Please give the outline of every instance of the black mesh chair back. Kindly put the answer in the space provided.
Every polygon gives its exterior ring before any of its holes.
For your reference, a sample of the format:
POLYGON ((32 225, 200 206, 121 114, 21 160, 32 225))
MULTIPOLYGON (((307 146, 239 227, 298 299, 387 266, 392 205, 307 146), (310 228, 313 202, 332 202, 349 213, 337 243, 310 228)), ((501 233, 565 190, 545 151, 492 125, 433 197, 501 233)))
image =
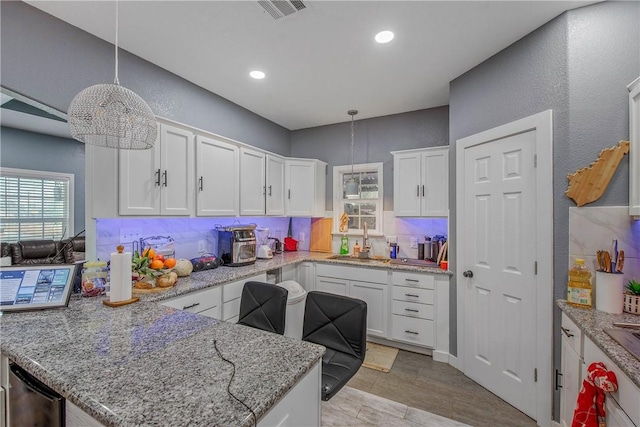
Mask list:
POLYGON ((322 360, 322 400, 328 400, 338 392, 358 370, 364 360, 366 351, 366 329, 367 305, 363 300, 317 291, 312 291, 307 294, 303 327, 303 340, 322 345, 327 348, 322 360))
POLYGON ((244 325, 283 335, 285 328, 285 321, 288 293, 287 289, 279 286, 266 283, 252 281, 245 283, 242 291, 238 324, 244 325))

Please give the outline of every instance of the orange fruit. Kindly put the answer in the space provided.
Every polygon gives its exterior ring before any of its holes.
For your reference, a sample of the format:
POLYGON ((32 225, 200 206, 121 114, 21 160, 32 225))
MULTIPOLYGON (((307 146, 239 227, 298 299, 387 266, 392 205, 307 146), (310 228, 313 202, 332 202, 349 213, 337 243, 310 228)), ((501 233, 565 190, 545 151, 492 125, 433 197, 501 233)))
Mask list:
POLYGON ((153 259, 155 255, 155 252, 153 248, 149 247, 145 249, 142 254, 143 257, 147 257, 153 259))
POLYGON ((164 262, 164 268, 172 268, 176 266, 176 259, 174 258, 167 258, 164 262))
POLYGON ((158 260, 153 260, 150 265, 150 268, 153 269, 161 269, 164 267, 164 263, 162 261, 158 260))

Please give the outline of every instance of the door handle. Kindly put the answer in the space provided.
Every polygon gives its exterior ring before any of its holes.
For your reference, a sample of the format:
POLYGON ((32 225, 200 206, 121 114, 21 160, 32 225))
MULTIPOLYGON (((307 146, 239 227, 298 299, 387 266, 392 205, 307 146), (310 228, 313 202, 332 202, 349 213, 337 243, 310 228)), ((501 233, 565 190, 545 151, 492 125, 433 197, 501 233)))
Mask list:
POLYGON ((472 278, 473 276, 473 272, 471 270, 467 270, 463 272, 463 276, 467 278, 472 278))
POLYGON ((268 186, 269 190, 269 194, 267 195, 272 196, 272 185, 270 185, 268 186))
POLYGON ((561 328, 562 332, 569 338, 573 337, 574 335, 569 329, 562 327, 561 328))
POLYGON ((425 185, 422 185, 422 195, 424 198, 425 194, 425 185))
POLYGON ((161 170, 159 167, 156 172, 155 171, 156 177, 155 184, 156 186, 160 186, 161 174, 161 170))
POLYGON ((202 175, 199 179, 199 191, 203 191, 203 178, 202 175))
POLYGON ((167 187, 167 170, 164 170, 163 175, 163 186, 166 187, 167 187))

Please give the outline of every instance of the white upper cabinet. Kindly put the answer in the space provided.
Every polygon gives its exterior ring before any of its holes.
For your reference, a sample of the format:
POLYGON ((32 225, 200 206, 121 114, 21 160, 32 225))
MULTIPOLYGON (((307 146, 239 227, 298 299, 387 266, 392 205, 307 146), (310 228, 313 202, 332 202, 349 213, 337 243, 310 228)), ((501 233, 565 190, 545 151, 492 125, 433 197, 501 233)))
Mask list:
POLYGON ((196 191, 196 215, 201 216, 236 216, 239 212, 239 190, 240 186, 239 161, 239 148, 234 145, 215 139, 198 135, 196 139, 196 154, 197 168, 196 191))
POLYGON ((265 163, 266 153, 245 148, 240 148, 240 215, 256 216, 265 214, 265 196, 266 190, 265 163))
POLYGON ((424 149, 391 152, 394 158, 394 211, 396 216, 427 217, 448 217, 448 178, 449 146, 424 149))
POLYGON ((629 185, 629 205, 630 215, 640 219, 640 77, 630 84, 628 88, 630 92, 629 97, 629 136, 630 140, 629 163, 630 178, 629 185))
POLYGON ((194 136, 192 132, 176 127, 164 124, 159 124, 158 140, 152 149, 146 150, 119 150, 119 215, 172 215, 176 216, 189 215, 193 214, 193 197, 194 136))
POLYGON ((308 216, 323 217, 325 213, 326 163, 317 160, 309 159, 287 159, 285 163, 285 180, 287 192, 285 202, 287 216, 308 216))
POLYGON ((283 216, 285 212, 284 186, 285 164, 285 159, 271 155, 267 155, 266 160, 266 215, 283 216))

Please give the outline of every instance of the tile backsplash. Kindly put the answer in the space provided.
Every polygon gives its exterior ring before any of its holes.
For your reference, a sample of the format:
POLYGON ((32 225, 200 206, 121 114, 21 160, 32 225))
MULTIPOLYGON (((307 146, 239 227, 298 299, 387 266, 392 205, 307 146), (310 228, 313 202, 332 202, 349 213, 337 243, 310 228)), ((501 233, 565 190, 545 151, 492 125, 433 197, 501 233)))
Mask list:
POLYGON ((570 239, 569 244, 570 264, 577 258, 583 258, 594 276, 597 269, 596 250, 607 250, 611 252, 612 240, 618 239, 618 249, 625 251, 624 271, 624 284, 632 279, 640 281, 640 221, 635 221, 630 218, 628 205, 620 207, 576 207, 570 208, 569 221, 569 233, 570 239))

